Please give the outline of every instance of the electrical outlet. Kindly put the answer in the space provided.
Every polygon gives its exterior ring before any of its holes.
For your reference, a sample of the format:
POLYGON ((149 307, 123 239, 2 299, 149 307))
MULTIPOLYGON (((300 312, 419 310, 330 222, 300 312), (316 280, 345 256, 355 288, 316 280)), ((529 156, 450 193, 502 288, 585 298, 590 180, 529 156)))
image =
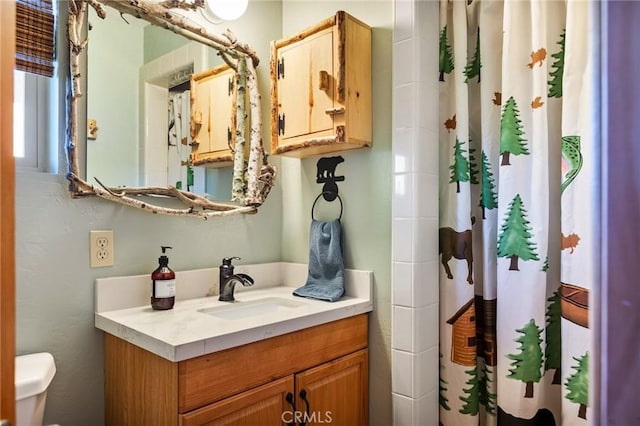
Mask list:
POLYGON ((113 231, 109 230, 107 231, 90 231, 90 265, 92 268, 101 267, 113 266, 114 262, 114 246, 113 231))

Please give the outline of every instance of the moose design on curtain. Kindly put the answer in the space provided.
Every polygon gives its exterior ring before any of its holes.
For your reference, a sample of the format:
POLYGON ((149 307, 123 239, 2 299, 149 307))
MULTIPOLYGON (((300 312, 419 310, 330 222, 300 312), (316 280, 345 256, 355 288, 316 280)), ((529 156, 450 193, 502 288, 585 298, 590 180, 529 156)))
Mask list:
POLYGON ((594 82, 593 31, 594 11, 587 1, 455 1, 441 0, 439 73, 440 97, 440 248, 442 265, 440 275, 440 425, 589 425, 589 358, 592 338, 589 328, 589 298, 597 282, 597 186, 598 176, 594 82))

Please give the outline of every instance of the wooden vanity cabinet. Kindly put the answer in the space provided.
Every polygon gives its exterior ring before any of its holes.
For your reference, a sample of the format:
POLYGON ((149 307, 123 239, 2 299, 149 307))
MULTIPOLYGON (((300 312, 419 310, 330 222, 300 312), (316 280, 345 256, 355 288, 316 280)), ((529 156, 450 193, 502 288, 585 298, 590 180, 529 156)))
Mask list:
POLYGON ((299 424, 303 422, 309 425, 333 423, 340 425, 367 425, 368 407, 365 396, 367 392, 367 350, 362 350, 297 374, 288 376, 190 412, 180 416, 180 426, 223 425, 233 425, 270 426, 282 424, 299 424))
POLYGON ((204 425, 266 425, 288 424, 306 417, 307 425, 328 423, 330 417, 335 424, 366 425, 368 421, 368 389, 367 314, 351 317, 179 362, 171 362, 112 335, 105 333, 105 413, 107 425, 179 425, 183 426, 204 425))
POLYGON ((192 142, 191 164, 195 166, 220 167, 233 165, 233 155, 230 148, 235 142, 236 114, 236 80, 235 71, 225 64, 224 64, 208 70, 192 75, 190 83, 191 113, 190 123, 192 142))
POLYGON ((291 37, 271 43, 270 71, 271 77, 271 153, 300 158, 313 155, 370 146, 372 138, 371 97, 371 28, 345 12, 340 11, 328 19, 291 37))

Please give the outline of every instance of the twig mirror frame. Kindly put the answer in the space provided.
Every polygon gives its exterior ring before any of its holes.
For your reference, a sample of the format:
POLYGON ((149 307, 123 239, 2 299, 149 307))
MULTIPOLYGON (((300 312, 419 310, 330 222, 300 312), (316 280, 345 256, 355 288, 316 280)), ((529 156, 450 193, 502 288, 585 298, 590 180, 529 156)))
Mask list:
POLYGON ((195 10, 205 7, 204 0, 165 0, 159 3, 153 3, 142 0, 68 0, 69 10, 67 34, 69 46, 69 74, 67 86, 67 128, 65 146, 67 158, 67 178, 71 195, 75 198, 94 196, 157 214, 194 217, 203 219, 240 214, 255 213, 265 200, 275 181, 276 169, 269 162, 262 143, 262 128, 260 115, 260 95, 258 90, 256 68, 259 62, 257 55, 251 47, 238 41, 229 30, 221 35, 211 34, 172 9, 195 10), (87 47, 89 41, 83 35, 88 7, 92 7, 100 18, 107 18, 103 5, 108 5, 122 14, 127 14, 172 31, 194 41, 202 43, 217 50, 220 57, 237 73, 236 139, 231 203, 212 201, 202 196, 172 187, 106 187, 97 178, 98 186, 91 185, 80 176, 78 156, 79 131, 78 114, 79 100, 82 96, 81 81, 80 57, 87 47), (157 196, 174 198, 183 203, 185 208, 174 208, 153 204, 153 197, 140 196, 157 196), (245 131, 248 119, 250 123, 248 159, 244 159, 245 131), (247 110, 247 92, 249 105, 247 110))

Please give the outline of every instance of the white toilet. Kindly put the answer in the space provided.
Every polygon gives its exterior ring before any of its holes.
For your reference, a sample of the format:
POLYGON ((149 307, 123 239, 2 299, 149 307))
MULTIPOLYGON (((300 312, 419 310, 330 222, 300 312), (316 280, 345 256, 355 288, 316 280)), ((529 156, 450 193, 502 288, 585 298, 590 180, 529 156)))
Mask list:
POLYGON ((21 356, 16 356, 15 369, 16 413, 17 426, 42 426, 46 400, 47 390, 56 372, 53 356, 49 353, 35 353, 21 356))

